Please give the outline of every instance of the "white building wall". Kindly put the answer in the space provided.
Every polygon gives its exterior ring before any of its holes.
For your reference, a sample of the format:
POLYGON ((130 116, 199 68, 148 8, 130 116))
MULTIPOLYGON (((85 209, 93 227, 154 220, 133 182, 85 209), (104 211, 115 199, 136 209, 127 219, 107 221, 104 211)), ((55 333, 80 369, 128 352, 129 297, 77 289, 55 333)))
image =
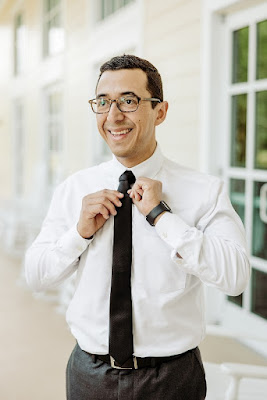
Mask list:
POLYGON ((201 20, 202 0, 176 1, 146 0, 145 5, 145 29, 144 56, 155 64, 162 76, 164 87, 165 99, 169 101, 169 109, 167 119, 158 129, 158 140, 166 155, 178 162, 194 168, 200 168, 200 156, 199 152, 200 144, 199 128, 200 116, 200 78, 201 62, 200 58, 201 44, 201 20))
POLYGON ((11 48, 10 48, 12 33, 11 28, 9 24, 9 20, 3 17, 0 22, 0 47, 1 51, 0 62, 0 183, 0 202, 4 202, 8 198, 12 188, 12 181, 11 177, 13 172, 11 153, 12 143, 12 131, 11 120, 9 116, 11 112, 10 106, 8 85, 11 75, 11 48), (7 158, 7 150, 9 154, 7 158))

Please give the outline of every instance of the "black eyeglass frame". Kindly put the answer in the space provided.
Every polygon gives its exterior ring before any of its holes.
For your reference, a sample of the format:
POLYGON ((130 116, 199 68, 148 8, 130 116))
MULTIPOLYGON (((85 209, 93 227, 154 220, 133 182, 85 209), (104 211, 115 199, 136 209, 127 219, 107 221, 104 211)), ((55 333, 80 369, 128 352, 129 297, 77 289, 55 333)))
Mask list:
POLYGON ((95 98, 88 101, 88 102, 91 106, 92 111, 96 114, 102 114, 109 113, 111 106, 113 102, 116 102, 117 108, 118 108, 120 112, 126 113, 133 112, 137 111, 140 101, 148 101, 161 103, 162 102, 160 99, 156 98, 140 98, 139 96, 135 95, 132 96, 135 97, 139 100, 138 101, 137 107, 135 110, 123 111, 120 108, 118 103, 119 99, 107 99, 109 102, 109 107, 108 111, 102 112, 98 112, 94 111, 93 106, 93 102, 98 99, 95 98))

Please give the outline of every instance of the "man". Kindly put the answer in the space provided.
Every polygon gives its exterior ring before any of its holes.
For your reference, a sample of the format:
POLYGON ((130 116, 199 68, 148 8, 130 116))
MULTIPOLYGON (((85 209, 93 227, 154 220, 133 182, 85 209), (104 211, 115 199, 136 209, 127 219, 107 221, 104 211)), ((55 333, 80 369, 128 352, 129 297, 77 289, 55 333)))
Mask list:
POLYGON ((40 234, 26 254, 26 275, 29 285, 35 290, 44 290, 61 282, 76 271, 77 281, 75 293, 67 311, 67 321, 77 343, 67 364, 67 400, 108 399, 163 400, 203 400, 206 395, 205 375, 198 346, 205 334, 203 294, 203 283, 215 287, 229 295, 239 295, 247 284, 250 272, 242 223, 234 211, 226 194, 223 183, 217 178, 198 173, 170 161, 163 156, 155 139, 155 127, 165 120, 169 104, 163 98, 161 79, 157 69, 147 61, 131 55, 115 57, 102 65, 96 89, 96 99, 89 101, 96 116, 99 132, 113 153, 113 160, 74 174, 57 188, 40 234), (123 215, 128 206, 132 216, 123 215), (122 244, 118 251, 117 241, 122 244))

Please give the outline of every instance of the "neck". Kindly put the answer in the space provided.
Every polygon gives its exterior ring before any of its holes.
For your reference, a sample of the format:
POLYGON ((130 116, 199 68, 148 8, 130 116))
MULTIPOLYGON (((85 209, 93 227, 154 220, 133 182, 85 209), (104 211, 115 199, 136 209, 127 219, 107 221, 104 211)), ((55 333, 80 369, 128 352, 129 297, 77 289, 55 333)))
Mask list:
POLYGON ((131 168, 136 166, 149 159, 154 153, 156 149, 157 145, 157 143, 155 143, 155 145, 153 149, 149 154, 144 157, 137 157, 132 159, 125 157, 117 157, 115 154, 116 159, 123 165, 127 168, 131 168))

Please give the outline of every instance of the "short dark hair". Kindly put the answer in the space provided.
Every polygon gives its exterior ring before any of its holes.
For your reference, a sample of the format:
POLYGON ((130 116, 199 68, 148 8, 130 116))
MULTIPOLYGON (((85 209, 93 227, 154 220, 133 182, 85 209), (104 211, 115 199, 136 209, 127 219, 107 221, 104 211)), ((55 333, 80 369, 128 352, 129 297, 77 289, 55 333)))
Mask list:
MULTIPOLYGON (((146 74, 147 78, 147 90, 150 92, 151 96, 159 99, 163 102, 163 90, 161 77, 157 69, 148 61, 144 59, 138 57, 134 55, 128 55, 124 54, 124 55, 111 58, 111 59, 103 64, 100 68, 100 72, 97 83, 96 88, 102 75, 106 71, 110 71, 125 69, 139 69, 143 70, 146 74)), ((153 108, 158 104, 155 102, 151 102, 153 108)))

